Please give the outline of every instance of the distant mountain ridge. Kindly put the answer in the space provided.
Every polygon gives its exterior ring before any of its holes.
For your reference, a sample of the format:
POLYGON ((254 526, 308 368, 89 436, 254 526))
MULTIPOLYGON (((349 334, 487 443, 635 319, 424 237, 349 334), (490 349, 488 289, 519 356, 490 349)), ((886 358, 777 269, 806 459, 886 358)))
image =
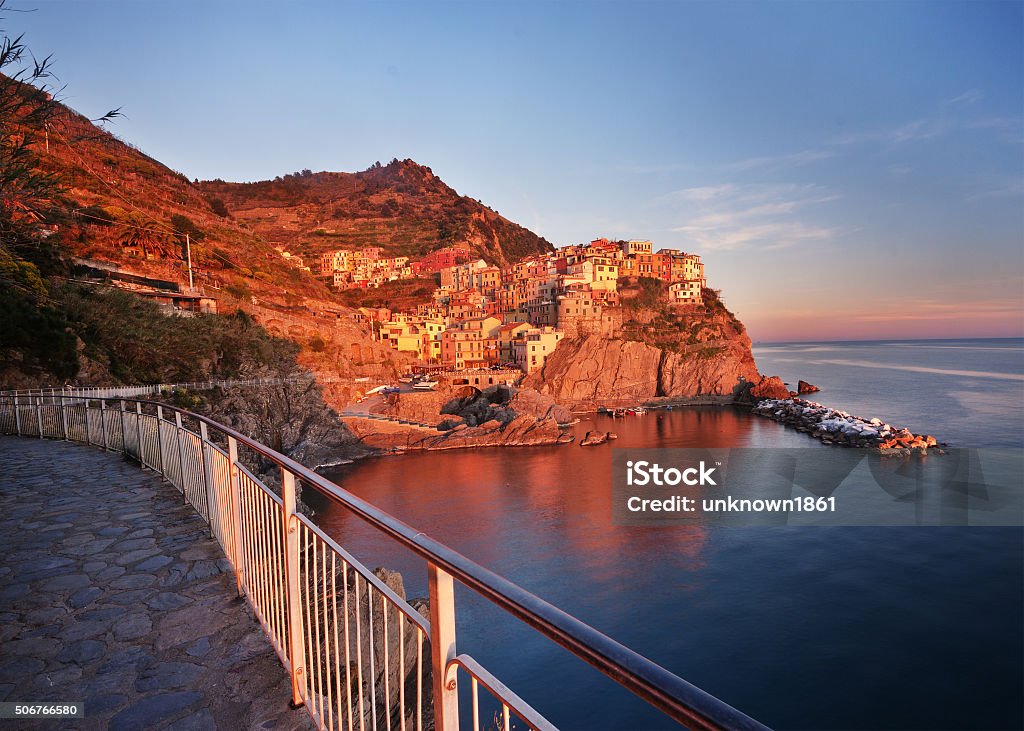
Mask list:
POLYGON ((48 130, 47 144, 37 151, 42 167, 60 177, 67 208, 77 213, 61 227, 60 238, 74 254, 133 266, 154 275, 174 271, 181 280, 185 274, 184 233, 191 233, 193 266, 222 284, 241 279, 247 287, 265 297, 274 293, 331 300, 336 296, 317 279, 290 266, 275 249, 279 247, 307 256, 315 272, 318 254, 332 249, 380 246, 385 252, 417 259, 434 250, 456 243, 466 244, 474 255, 501 266, 533 253, 554 250, 550 243, 470 197, 460 195, 426 167, 410 160, 375 165, 362 172, 300 172, 257 183, 195 182, 93 123, 88 118, 62 104, 57 123, 48 130))
POLYGON ((554 250, 549 242, 470 197, 460 195, 426 167, 410 159, 393 161, 387 165, 377 164, 357 173, 304 171, 270 180, 250 183, 231 183, 218 180, 201 182, 198 187, 212 200, 222 201, 231 215, 271 242, 311 257, 338 248, 358 249, 367 246, 380 246, 386 254, 417 259, 432 251, 457 243, 467 244, 473 254, 494 264, 507 265, 526 256, 554 250))

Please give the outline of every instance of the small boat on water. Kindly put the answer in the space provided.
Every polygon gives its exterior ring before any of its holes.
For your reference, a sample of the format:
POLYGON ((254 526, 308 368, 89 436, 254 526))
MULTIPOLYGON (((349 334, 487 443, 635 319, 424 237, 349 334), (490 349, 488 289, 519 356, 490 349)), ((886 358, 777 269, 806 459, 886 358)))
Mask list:
POLYGON ((416 380, 416 376, 412 374, 407 374, 402 376, 398 379, 400 383, 412 383, 416 380))
POLYGON ((425 391, 430 390, 434 390, 439 383, 438 381, 420 380, 412 385, 412 389, 417 390, 425 391))

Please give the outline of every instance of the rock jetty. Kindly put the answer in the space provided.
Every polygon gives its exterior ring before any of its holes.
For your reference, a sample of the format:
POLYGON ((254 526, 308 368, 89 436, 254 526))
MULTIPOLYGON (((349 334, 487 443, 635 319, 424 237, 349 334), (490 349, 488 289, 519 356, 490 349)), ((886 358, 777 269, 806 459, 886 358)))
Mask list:
POLYGON ((816 438, 829 445, 878 449, 885 453, 904 453, 914 450, 923 451, 943 446, 933 436, 913 434, 910 430, 890 425, 877 418, 866 419, 804 399, 764 399, 753 407, 753 413, 770 418, 816 438))

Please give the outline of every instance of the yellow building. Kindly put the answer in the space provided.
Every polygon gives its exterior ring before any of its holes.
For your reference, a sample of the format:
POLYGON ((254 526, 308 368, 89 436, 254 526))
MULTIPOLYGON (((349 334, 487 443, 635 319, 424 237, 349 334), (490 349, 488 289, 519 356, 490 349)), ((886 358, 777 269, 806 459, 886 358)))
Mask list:
POLYGON ((523 333, 521 338, 516 340, 514 344, 517 364, 527 373, 531 373, 543 367, 546 357, 554 351, 558 344, 564 337, 564 332, 552 327, 533 328, 523 333))

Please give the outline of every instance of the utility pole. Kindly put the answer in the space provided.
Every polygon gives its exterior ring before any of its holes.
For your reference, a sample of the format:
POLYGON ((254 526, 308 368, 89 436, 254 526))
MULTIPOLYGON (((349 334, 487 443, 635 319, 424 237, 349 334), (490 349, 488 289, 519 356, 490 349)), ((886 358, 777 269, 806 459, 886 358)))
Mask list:
POLYGON ((194 292, 194 287, 191 256, 190 247, 190 235, 186 232, 186 242, 187 256, 189 279, 189 286, 190 292, 194 292))

